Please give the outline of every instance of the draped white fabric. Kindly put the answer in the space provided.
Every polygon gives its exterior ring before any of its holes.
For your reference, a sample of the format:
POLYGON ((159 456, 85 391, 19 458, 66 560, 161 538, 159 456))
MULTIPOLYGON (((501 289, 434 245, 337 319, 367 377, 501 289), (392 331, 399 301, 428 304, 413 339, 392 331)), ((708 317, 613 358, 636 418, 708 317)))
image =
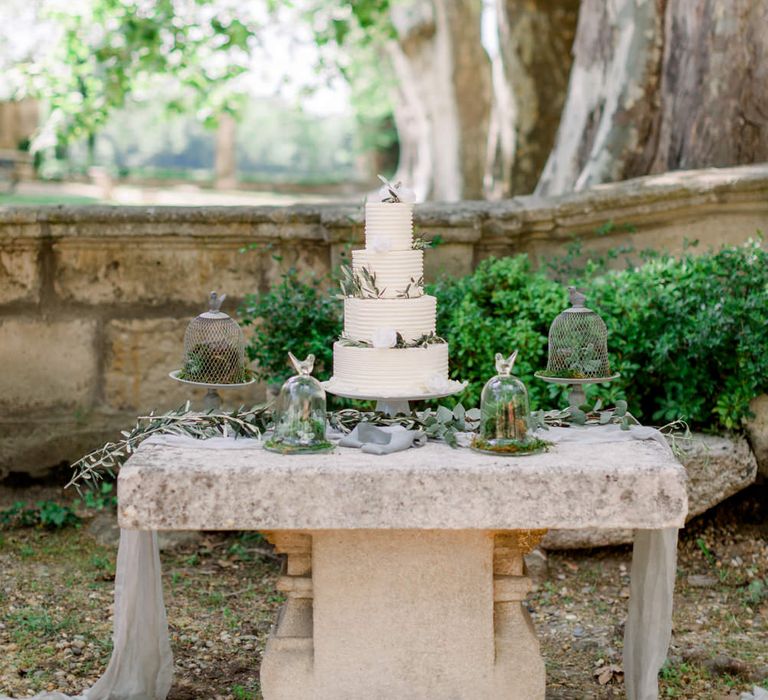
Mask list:
MULTIPOLYGON (((90 690, 75 698, 58 693, 43 693, 32 700, 165 700, 171 686, 173 665, 162 593, 160 562, 155 533, 122 530, 115 579, 114 648, 111 660, 104 674, 90 690)), ((671 635, 673 594, 676 565, 677 527, 660 530, 636 530, 631 573, 629 613, 625 629, 624 668, 628 700, 658 700, 658 673, 666 657, 671 635)), ((557 443, 574 442, 602 443, 639 439, 653 439, 667 445, 660 433, 652 428, 637 427, 625 432, 614 425, 600 427, 551 429, 541 434, 543 438, 557 443)), ((152 442, 164 444, 193 444, 212 449, 261 449, 261 441, 218 438, 202 441, 180 436, 153 437, 152 442)), ((768 700, 757 687, 751 700, 768 700)), ((12 700, 1 695, 0 700, 12 700)))
POLYGON ((658 696, 658 674, 665 660, 671 636, 673 596, 676 571, 678 528, 668 528, 660 530, 635 530, 631 574, 629 608, 628 617, 625 627, 623 659, 625 682, 628 700, 656 700, 658 696))

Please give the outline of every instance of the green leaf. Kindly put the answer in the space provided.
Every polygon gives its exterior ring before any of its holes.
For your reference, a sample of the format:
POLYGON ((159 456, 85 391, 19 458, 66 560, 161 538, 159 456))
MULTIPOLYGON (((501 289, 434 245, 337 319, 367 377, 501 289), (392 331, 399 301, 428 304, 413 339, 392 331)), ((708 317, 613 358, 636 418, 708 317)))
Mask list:
POLYGON ((436 412, 436 419, 441 423, 447 423, 453 420, 454 412, 450 409, 443 405, 439 405, 436 412))
POLYGON ((587 417, 585 413, 581 409, 575 408, 570 408, 570 416, 571 422, 577 425, 585 425, 587 417))
POLYGON ((479 408, 474 407, 467 410, 465 414, 465 421, 476 422, 480 420, 481 416, 481 412, 479 408))

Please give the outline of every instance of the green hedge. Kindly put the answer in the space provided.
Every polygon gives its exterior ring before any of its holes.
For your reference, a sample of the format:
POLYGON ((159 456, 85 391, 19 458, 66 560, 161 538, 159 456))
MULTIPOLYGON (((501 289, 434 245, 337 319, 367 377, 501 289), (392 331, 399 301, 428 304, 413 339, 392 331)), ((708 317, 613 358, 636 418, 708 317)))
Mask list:
POLYGON ((247 345, 248 359, 256 362, 256 377, 271 384, 280 384, 293 373, 288 360, 288 351, 302 359, 312 352, 316 358, 314 375, 326 380, 332 372, 332 343, 342 332, 342 302, 337 298, 338 284, 331 288, 332 281, 326 278, 313 277, 304 281, 292 267, 282 277, 280 282, 266 293, 248 295, 238 313, 243 325, 253 327, 247 345))
POLYGON ((623 374, 619 385, 633 409, 647 422, 665 422, 681 416, 698 428, 737 429, 749 413, 748 404, 752 398, 768 391, 768 253, 754 241, 743 246, 726 248, 714 254, 688 255, 679 260, 666 257, 650 261, 635 269, 608 273, 597 277, 587 285, 591 304, 603 314, 609 329, 609 347, 614 367, 623 374))
MULTIPOLYGON (((605 272, 574 280, 588 294, 588 305, 602 315, 608 327, 612 368, 622 374, 611 386, 589 387, 590 398, 600 396, 605 402, 626 399, 632 412, 646 423, 662 423, 682 417, 698 429, 739 429, 753 397, 768 391, 768 253, 754 242, 712 253, 676 259, 662 255, 630 269, 605 272)), ((482 384, 494 373, 493 355, 519 349, 517 373, 527 384, 534 408, 551 408, 563 403, 563 389, 535 379, 532 373, 546 366, 548 327, 556 315, 568 305, 565 287, 531 266, 526 256, 484 260, 469 277, 442 280, 428 289, 438 297, 438 333, 450 342, 451 375, 471 382, 461 399, 465 405, 477 405, 482 384)), ((293 270, 269 294, 251 296, 242 310, 246 324, 260 319, 249 347, 250 358, 259 361, 263 378, 282 380, 289 374, 285 359, 288 349, 297 354, 316 352, 321 379, 330 375, 333 342, 341 330, 341 308, 331 281, 314 279, 304 283, 293 270)))

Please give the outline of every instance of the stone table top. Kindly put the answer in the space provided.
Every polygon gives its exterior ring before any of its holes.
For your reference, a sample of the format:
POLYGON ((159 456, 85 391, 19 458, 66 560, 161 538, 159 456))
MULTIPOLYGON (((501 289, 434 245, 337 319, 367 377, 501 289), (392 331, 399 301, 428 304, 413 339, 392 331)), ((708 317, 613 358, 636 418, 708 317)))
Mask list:
POLYGON ((197 529, 208 530, 443 529, 633 528, 652 529, 683 526, 687 509, 686 472, 666 447, 652 440, 631 440, 623 442, 555 445, 549 452, 525 457, 496 457, 434 443, 381 457, 342 447, 321 455, 278 455, 259 448, 215 449, 200 446, 143 444, 121 469, 118 480, 118 517, 121 528, 152 530, 197 529))

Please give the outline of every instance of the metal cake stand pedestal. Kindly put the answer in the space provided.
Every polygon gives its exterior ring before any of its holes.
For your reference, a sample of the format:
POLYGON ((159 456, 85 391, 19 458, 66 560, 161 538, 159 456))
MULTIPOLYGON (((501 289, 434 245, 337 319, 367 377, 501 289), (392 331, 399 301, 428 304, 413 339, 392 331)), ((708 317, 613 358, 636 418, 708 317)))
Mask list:
POLYGON ((583 385, 592 384, 607 383, 619 377, 619 372, 608 377, 588 378, 582 378, 578 379, 572 378, 563 378, 546 376, 540 373, 535 373, 535 377, 549 383, 564 385, 570 385, 571 389, 569 396, 569 407, 574 408, 579 408, 586 403, 586 397, 583 385))
POLYGON ((183 379, 178 376, 182 370, 176 370, 169 373, 170 378, 181 383, 196 387, 206 388, 207 392, 204 398, 203 405, 205 411, 212 411, 220 409, 222 404, 222 399, 219 393, 219 389, 231 389, 245 387, 257 381, 253 378, 246 382, 230 384, 222 384, 195 382, 183 379))
POLYGON ((375 410, 393 417, 400 414, 410 415, 411 411, 409 402, 441 398, 458 393, 467 387, 465 382, 451 381, 455 386, 447 387, 445 391, 420 392, 416 391, 404 395, 403 393, 384 396, 380 394, 374 395, 370 393, 356 391, 338 385, 331 380, 322 383, 323 388, 329 393, 345 398, 360 400, 376 400, 375 410))

